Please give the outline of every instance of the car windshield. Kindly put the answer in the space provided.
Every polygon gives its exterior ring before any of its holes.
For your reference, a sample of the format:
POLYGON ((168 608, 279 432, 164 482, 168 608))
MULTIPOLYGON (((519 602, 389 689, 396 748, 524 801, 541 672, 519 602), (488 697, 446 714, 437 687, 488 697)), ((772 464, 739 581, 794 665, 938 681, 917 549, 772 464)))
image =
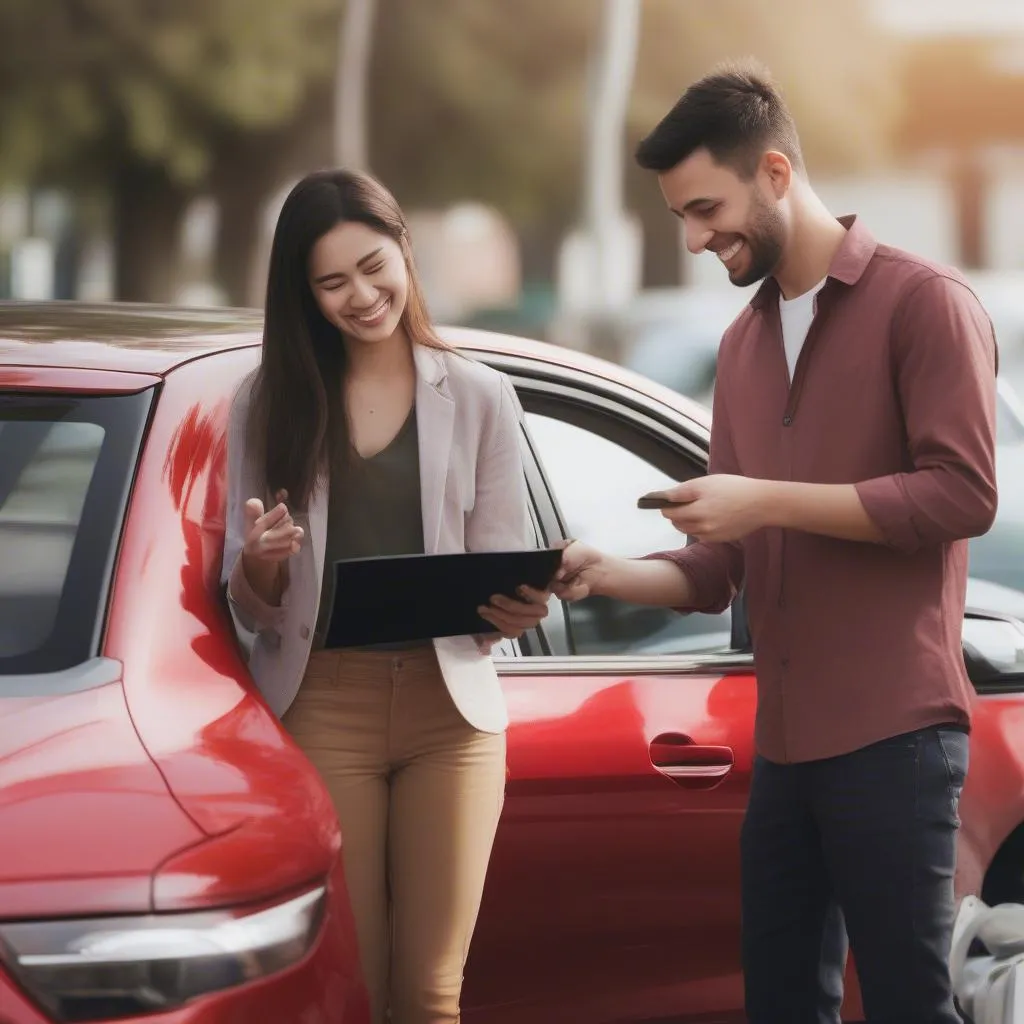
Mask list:
POLYGON ((0 394, 0 674, 58 671, 77 665, 96 653, 112 562, 150 396, 146 394, 121 396, 65 396, 0 394))

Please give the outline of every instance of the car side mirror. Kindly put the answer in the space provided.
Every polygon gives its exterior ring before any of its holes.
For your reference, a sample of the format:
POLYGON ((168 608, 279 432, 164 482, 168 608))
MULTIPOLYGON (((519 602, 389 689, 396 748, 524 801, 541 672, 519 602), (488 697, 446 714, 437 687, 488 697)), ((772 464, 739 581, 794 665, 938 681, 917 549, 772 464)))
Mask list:
POLYGON ((996 687, 1006 685, 1015 680, 1024 679, 1024 622, 1012 617, 969 611, 964 619, 962 636, 964 661, 971 681, 977 687, 996 687))

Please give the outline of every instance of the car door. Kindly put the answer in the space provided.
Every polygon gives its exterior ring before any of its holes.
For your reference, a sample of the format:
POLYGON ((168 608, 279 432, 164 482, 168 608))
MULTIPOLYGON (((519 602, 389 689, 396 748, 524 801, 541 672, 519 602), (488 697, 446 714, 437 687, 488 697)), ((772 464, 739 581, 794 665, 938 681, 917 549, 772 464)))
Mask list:
MULTIPOLYGON (((742 1005, 739 965, 738 835, 750 779, 754 690, 749 653, 733 648, 730 614, 687 616, 593 597, 570 607, 554 601, 541 638, 527 637, 517 656, 498 659, 510 712, 506 801, 467 977, 466 1020, 493 1024, 522 1019, 583 1024, 624 1020, 735 1020, 742 1005)), ((637 555, 686 543, 658 513, 635 509, 638 495, 703 471, 702 441, 681 417, 634 392, 582 374, 540 379, 520 366, 514 377, 527 414, 530 483, 543 541, 574 535, 616 554, 637 555)))

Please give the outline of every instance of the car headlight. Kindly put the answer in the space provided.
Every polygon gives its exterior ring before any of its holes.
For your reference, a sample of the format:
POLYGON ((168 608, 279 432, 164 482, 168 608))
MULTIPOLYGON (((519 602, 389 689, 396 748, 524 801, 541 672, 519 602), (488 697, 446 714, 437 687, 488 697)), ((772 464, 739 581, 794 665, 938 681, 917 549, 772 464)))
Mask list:
POLYGON ((322 886, 296 897, 262 909, 0 924, 0 957, 21 984, 57 1022, 108 1020, 172 1009, 198 996, 234 986, 278 972, 301 959, 314 942, 322 916, 326 890, 322 886))

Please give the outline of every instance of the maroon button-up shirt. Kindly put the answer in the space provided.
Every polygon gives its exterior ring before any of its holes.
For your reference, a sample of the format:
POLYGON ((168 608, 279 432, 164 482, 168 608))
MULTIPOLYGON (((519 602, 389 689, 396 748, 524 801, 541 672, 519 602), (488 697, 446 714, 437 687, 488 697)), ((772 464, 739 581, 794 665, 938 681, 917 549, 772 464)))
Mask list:
POLYGON ((782 338, 777 283, 770 277, 728 330, 721 343, 713 413, 709 472, 778 480, 855 485, 865 509, 884 535, 885 544, 851 542, 793 530, 763 528, 736 544, 700 543, 656 555, 675 561, 692 581, 697 597, 693 610, 722 612, 745 582, 758 683, 756 749, 772 762, 797 762, 839 755, 900 733, 943 723, 970 725, 970 690, 961 649, 969 538, 989 530, 996 510, 995 457, 996 345, 991 321, 961 274, 877 242, 855 218, 842 218, 848 233, 833 262, 790 385, 782 338))

